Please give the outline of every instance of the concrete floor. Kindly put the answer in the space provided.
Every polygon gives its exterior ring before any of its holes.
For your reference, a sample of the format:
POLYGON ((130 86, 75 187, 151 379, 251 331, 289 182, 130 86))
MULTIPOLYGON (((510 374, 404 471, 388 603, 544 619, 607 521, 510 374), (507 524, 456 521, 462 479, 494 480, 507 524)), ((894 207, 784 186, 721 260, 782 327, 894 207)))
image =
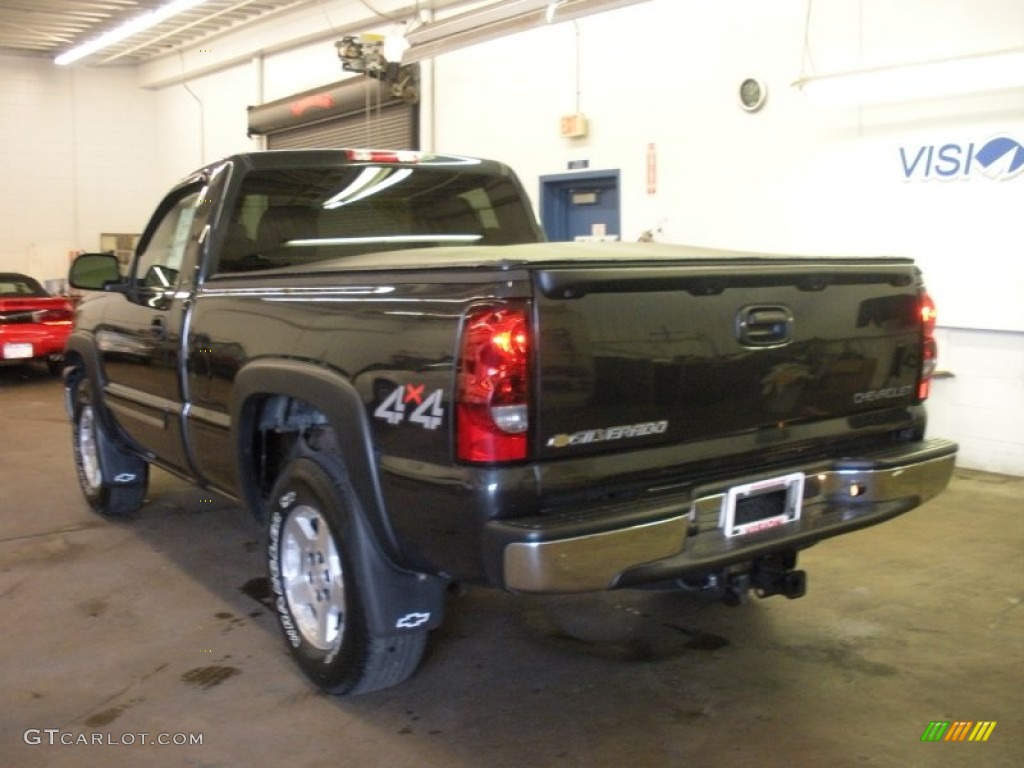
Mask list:
POLYGON ((820 545, 800 557, 809 574, 809 596, 792 602, 778 597, 733 609, 677 594, 629 592, 538 599, 474 589, 450 602, 447 624, 435 634, 420 672, 402 687, 344 701, 318 694, 294 668, 262 596, 261 531, 244 511, 156 471, 148 503, 137 520, 119 523, 92 515, 77 490, 59 384, 40 370, 0 368, 3 423, 0 451, 0 574, 2 707, 0 711, 0 766, 350 766, 362 768, 548 766, 1017 766, 1024 751, 1024 479, 960 471, 946 495, 896 521, 820 545), (995 720, 997 725, 986 743, 920 742, 932 720, 995 720), (201 735, 202 745, 142 745, 144 734, 201 735))

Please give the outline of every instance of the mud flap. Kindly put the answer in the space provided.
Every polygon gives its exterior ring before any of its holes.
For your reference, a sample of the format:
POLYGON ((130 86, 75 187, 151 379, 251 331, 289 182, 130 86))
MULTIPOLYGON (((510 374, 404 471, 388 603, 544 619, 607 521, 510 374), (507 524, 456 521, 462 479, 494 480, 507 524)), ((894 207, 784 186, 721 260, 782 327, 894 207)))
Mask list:
POLYGON ((358 561, 357 568, 362 577, 358 583, 369 626, 374 635, 384 636, 411 631, 424 631, 438 628, 443 620, 447 583, 439 578, 398 569, 382 555, 365 520, 358 514, 353 516, 357 545, 353 554, 358 561))
POLYGON ((141 460, 133 454, 127 454, 123 448, 119 448, 113 440, 99 440, 97 446, 100 456, 101 465, 109 476, 104 478, 104 485, 113 487, 137 485, 143 483, 145 478, 136 471, 141 460))

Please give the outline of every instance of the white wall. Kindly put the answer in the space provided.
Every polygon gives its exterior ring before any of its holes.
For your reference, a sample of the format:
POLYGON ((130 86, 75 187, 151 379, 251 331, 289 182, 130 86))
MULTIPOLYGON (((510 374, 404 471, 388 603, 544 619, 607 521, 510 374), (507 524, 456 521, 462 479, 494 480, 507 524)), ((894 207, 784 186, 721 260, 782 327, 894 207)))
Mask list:
POLYGON ((932 395, 929 401, 930 434, 954 438, 960 443, 959 466, 1024 476, 1024 336, 1018 333, 947 328, 939 330, 940 368, 954 373, 954 378, 936 380, 932 385, 932 395))
POLYGON ((79 70, 56 67, 50 60, 0 55, 0 152, 3 158, 0 180, 0 209, 4 230, 0 242, 0 269, 26 273, 42 280, 65 277, 70 249, 98 250, 100 232, 138 233, 148 219, 151 198, 158 192, 153 177, 156 152, 154 95, 136 88, 136 74, 132 69, 79 70))
MULTIPOLYGON (((247 106, 256 102, 254 86, 253 65, 239 64, 216 74, 199 77, 182 84, 165 87, 155 92, 155 110, 159 150, 155 176, 159 182, 160 194, 190 172, 229 154, 257 149, 259 143, 247 137, 247 106)), ((150 207, 155 207, 159 200, 153 199, 150 207)))

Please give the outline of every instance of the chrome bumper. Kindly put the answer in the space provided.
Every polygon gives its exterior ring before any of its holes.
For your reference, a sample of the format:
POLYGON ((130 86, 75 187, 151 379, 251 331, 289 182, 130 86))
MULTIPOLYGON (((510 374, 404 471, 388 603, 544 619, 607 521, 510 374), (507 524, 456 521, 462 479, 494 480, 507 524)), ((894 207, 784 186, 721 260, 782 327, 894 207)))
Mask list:
POLYGON ((689 571, 706 571, 776 551, 807 547, 819 540, 882 522, 917 507, 944 490, 953 474, 957 445, 946 440, 931 440, 857 460, 843 460, 774 470, 770 473, 697 488, 685 498, 659 501, 652 509, 659 519, 637 521, 635 509, 622 508, 632 521, 618 527, 572 536, 572 523, 557 517, 491 523, 500 530, 503 547, 503 578, 505 588, 516 592, 559 593, 605 590, 622 584, 682 575, 689 571), (799 520, 761 532, 730 538, 723 533, 725 497, 730 487, 792 472, 806 474, 802 510, 799 520))

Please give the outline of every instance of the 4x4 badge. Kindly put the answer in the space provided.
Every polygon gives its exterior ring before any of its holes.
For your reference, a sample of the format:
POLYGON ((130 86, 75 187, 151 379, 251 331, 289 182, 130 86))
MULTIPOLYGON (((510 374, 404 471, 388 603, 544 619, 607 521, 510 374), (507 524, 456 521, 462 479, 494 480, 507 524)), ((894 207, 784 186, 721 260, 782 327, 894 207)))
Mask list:
POLYGON ((408 421, 429 430, 435 430, 441 425, 444 415, 443 399, 444 393, 442 389, 436 389, 424 398, 424 385, 405 384, 397 387, 374 411, 374 416, 396 426, 406 420, 406 403, 416 403, 416 407, 408 416, 408 421))

